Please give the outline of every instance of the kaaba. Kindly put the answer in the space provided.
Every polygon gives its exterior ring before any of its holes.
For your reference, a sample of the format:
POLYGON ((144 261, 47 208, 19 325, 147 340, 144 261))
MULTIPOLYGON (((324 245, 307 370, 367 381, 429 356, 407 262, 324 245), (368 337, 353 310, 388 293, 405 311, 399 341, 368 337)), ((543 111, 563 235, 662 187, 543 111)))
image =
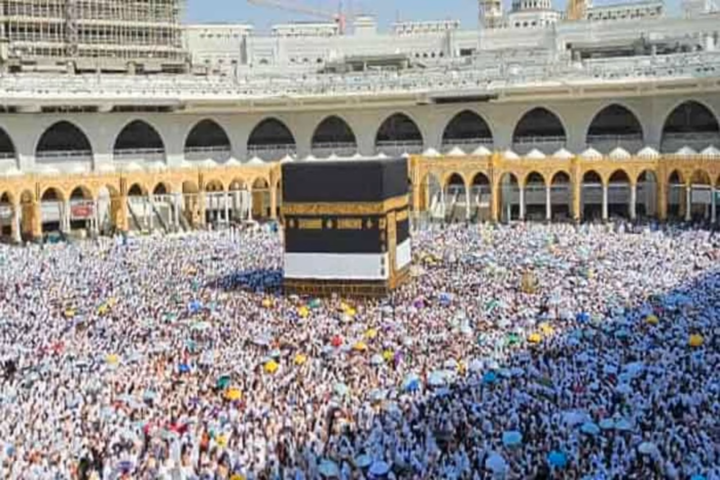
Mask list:
POLYGON ((408 277, 411 260, 408 195, 408 167, 406 159, 368 160, 287 163, 282 166, 282 216, 284 228, 284 290, 288 293, 306 294, 327 296, 334 293, 359 296, 383 296, 403 283, 408 277))

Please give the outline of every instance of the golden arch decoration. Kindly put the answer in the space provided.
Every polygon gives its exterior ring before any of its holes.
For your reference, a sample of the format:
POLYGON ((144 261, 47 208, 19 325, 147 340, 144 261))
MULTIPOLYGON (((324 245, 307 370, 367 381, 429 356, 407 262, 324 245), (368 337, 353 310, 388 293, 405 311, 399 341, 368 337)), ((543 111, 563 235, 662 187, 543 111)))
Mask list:
POLYGON ((455 182, 451 184, 457 185, 461 184, 464 189, 467 186, 468 182, 466 177, 464 173, 453 171, 449 171, 451 172, 446 172, 442 179, 441 185, 445 188, 449 187, 452 180, 457 179, 461 180, 461 182, 455 182))
POLYGON ((628 173, 626 169, 622 168, 617 168, 609 173, 606 178, 602 179, 605 184, 609 184, 614 181, 614 182, 619 183, 623 182, 626 183, 632 183, 632 176, 628 173))
POLYGON ((134 182, 128 186, 127 191, 127 196, 147 196, 149 191, 148 186, 141 182, 134 182))
POLYGON ((77 199, 92 200, 97 196, 91 187, 89 187, 83 184, 79 184, 72 187, 68 189, 70 199, 77 199))
POLYGON ((220 192, 225 191, 225 187, 222 181, 218 179, 214 178, 205 182, 204 189, 207 192, 220 192))
POLYGON ((40 197, 40 201, 48 201, 46 197, 52 194, 57 198, 52 200, 56 201, 63 201, 67 199, 67 195, 61 187, 53 186, 48 186, 42 190, 40 197))
POLYGON ((522 184, 523 186, 527 186, 531 178, 531 177, 535 176, 535 178, 539 177, 541 181, 540 183, 544 186, 548 185, 547 184, 547 179, 545 175, 544 175, 540 172, 536 170, 533 170, 529 172, 522 178, 522 184))
POLYGON ((167 181, 159 181, 154 185, 152 192, 153 195, 167 195, 175 193, 175 189, 171 183, 167 181))
POLYGON ((559 169, 553 171, 548 177, 550 180, 550 185, 560 185, 566 183, 572 183, 572 177, 569 172, 563 169, 559 169), (560 178, 566 178, 568 182, 560 182, 556 181, 560 178))
POLYGON ((690 183, 694 185, 712 185, 711 177, 708 172, 702 169, 698 169, 692 172, 690 179, 690 183))

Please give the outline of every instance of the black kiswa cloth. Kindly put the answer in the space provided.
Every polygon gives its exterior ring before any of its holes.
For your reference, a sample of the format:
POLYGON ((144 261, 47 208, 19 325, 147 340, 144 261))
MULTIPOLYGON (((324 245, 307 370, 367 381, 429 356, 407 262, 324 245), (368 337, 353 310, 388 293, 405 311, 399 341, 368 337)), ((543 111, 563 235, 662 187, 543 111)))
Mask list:
POLYGON ((282 203, 345 203, 378 202, 408 194, 408 170, 407 159, 343 161, 328 161, 287 163, 282 165, 282 203))

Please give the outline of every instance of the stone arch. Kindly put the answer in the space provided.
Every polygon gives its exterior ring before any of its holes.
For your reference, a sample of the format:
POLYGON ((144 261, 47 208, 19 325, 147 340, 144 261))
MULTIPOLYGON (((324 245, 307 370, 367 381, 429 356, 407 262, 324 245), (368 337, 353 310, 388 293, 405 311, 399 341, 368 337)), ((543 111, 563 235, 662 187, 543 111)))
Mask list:
POLYGON ((489 176, 482 171, 474 174, 471 181, 470 193, 471 212, 470 221, 487 221, 491 220, 492 185, 489 176))
POLYGON ((668 173, 667 188, 667 210, 668 218, 673 219, 679 219, 684 217, 686 205, 686 179, 682 171, 678 169, 675 169, 668 173))
POLYGON ((443 190, 439 179, 434 172, 427 172, 422 178, 418 186, 419 190, 419 204, 417 208, 420 211, 427 211, 430 215, 432 219, 442 215, 440 213, 442 208, 441 205, 443 194, 443 190))
POLYGON ((259 219, 263 219, 268 218, 271 214, 270 187, 270 183, 268 179, 262 176, 254 179, 251 184, 252 188, 251 192, 252 198, 252 213, 254 218, 259 219))
POLYGON ((224 184, 219 180, 217 179, 211 179, 207 181, 206 181, 204 189, 207 192, 221 192, 225 190, 224 184))
POLYGON ((164 181, 160 181, 153 187, 152 194, 157 196, 158 195, 167 195, 172 194, 173 190, 172 186, 168 183, 164 181))
POLYGON ((186 137, 184 147, 184 152, 186 159, 193 160, 203 160, 209 158, 219 161, 224 161, 229 157, 231 150, 231 142, 224 128, 213 119, 204 119, 194 124, 186 137))
POLYGON ((536 184, 544 186, 547 183, 545 177, 540 172, 536 171, 529 171, 523 179, 523 185, 527 185, 530 183, 536 184))
POLYGON ((580 207, 582 214, 582 218, 588 220, 597 220, 602 218, 602 209, 603 181, 601 175, 594 170, 589 170, 583 173, 581 187, 581 198, 580 207))
POLYGON ((0 192, 0 236, 5 237, 12 235, 13 216, 14 216, 16 207, 14 203, 12 193, 8 191, 0 192))
POLYGON ((127 194, 128 197, 137 197, 142 196, 144 197, 148 195, 148 189, 142 184, 138 182, 134 182, 128 187, 127 194))
POLYGON ((550 179, 550 207, 551 219, 569 220, 571 218, 572 192, 572 183, 570 174, 562 169, 553 173, 550 179))
POLYGON ((547 192, 546 187, 547 182, 544 176, 540 173, 536 171, 531 171, 522 179, 523 191, 522 199, 524 202, 523 208, 524 218, 538 220, 544 220, 546 217, 547 192))
POLYGON ((64 216, 70 212, 65 212, 65 204, 66 196, 62 189, 58 187, 50 186, 43 190, 40 196, 40 206, 41 228, 42 233, 57 232, 64 230, 63 222, 64 216))
POLYGON ((562 121, 558 115, 552 111, 544 107, 535 107, 522 115, 516 124, 513 133, 513 149, 518 153, 522 155, 528 153, 531 149, 536 148, 542 151, 546 154, 550 154, 562 147, 564 147, 567 139, 566 129, 562 121))
POLYGON ((8 133, 4 128, 0 127, 0 160, 7 159, 16 159, 17 154, 14 142, 8 133))
POLYGON ((689 184, 690 192, 690 216, 693 221, 706 221, 710 220, 711 214, 712 190, 713 185, 711 176, 706 170, 700 169, 696 169, 690 176, 689 184))
POLYGON ((83 185, 79 185, 70 190, 69 198, 72 200, 92 200, 94 196, 91 189, 83 185))
POLYGON ((608 208, 608 212, 609 216, 613 216, 625 218, 630 217, 631 189, 631 177, 624 169, 620 168, 612 172, 608 178, 607 183, 608 192, 607 196, 608 208))
POLYGON ((146 121, 137 119, 132 121, 125 125, 116 137, 113 147, 113 154, 115 158, 120 159, 134 158, 150 160, 164 160, 165 146, 163 139, 156 129, 146 121))
POLYGON ((518 219, 520 218, 519 185, 519 180, 517 175, 512 172, 504 172, 499 178, 498 184, 499 192, 499 197, 500 219, 506 222, 518 219))
POLYGON ((247 146, 248 152, 265 160, 277 159, 281 158, 284 154, 294 153, 296 149, 296 141, 294 135, 284 122, 274 117, 269 117, 260 121, 253 129, 248 137, 247 146))
POLYGON ((620 147, 632 152, 639 150, 643 145, 644 134, 642 125, 635 113, 627 107, 617 103, 613 103, 604 107, 595 114, 588 127, 586 135, 586 145, 606 154, 616 147, 620 147))
POLYGON ((661 149, 662 153, 674 153, 684 146, 688 146, 699 151, 711 145, 720 145, 720 126, 716 114, 705 104, 695 100, 686 100, 677 105, 666 115, 662 130, 661 149))
POLYGON ((646 217, 656 217, 658 212, 658 186, 657 175, 655 171, 648 169, 639 173, 636 179, 636 215, 641 218, 646 217))
POLYGON ((446 175, 444 188, 445 192, 444 196, 446 200, 446 219, 450 222, 466 220, 466 214, 469 209, 467 205, 467 192, 465 178, 461 173, 453 172, 446 175))
POLYGON ((376 131, 375 142, 376 150, 397 155, 403 153, 421 153, 423 144, 423 135, 417 123, 407 114, 398 112, 390 115, 384 120, 376 131))
POLYGON ((66 120, 61 120, 46 128, 38 140, 35 151, 36 160, 41 162, 46 161, 52 161, 57 158, 64 158, 71 157, 91 162, 93 151, 89 138, 80 127, 66 120))
POLYGON ((357 151, 357 140, 354 132, 348 123, 341 117, 337 115, 331 115, 326 117, 316 126, 311 139, 311 146, 313 153, 322 156, 333 154, 345 156, 351 155, 357 151))
POLYGON ((474 111, 466 109, 454 115, 447 124, 443 132, 442 141, 443 148, 448 149, 454 146, 465 146, 473 149, 482 145, 492 148, 493 144, 493 135, 490 126, 482 116, 474 111))

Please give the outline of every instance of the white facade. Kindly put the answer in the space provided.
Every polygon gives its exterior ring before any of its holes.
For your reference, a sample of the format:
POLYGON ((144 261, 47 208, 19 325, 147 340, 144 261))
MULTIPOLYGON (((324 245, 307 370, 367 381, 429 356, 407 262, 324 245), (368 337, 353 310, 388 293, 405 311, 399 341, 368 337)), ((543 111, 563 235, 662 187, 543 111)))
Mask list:
MULTIPOLYGON (((455 61, 481 61, 495 55, 536 58, 538 54, 552 58, 572 57, 577 46, 585 50, 597 48, 633 50, 639 43, 647 45, 647 54, 653 48, 669 50, 680 47, 686 50, 714 51, 720 44, 720 14, 709 14, 691 18, 668 17, 652 13, 662 5, 653 1, 609 7, 590 8, 587 20, 572 22, 562 21, 560 13, 537 0, 542 8, 529 8, 534 0, 526 0, 505 18, 499 28, 485 28, 479 31, 456 28, 457 22, 407 22, 395 25, 395 29, 388 33, 380 32, 371 16, 355 19, 353 32, 345 35, 334 35, 335 23, 321 24, 327 33, 310 34, 305 29, 301 35, 256 35, 248 25, 229 26, 195 25, 188 26, 186 43, 196 69, 228 75, 260 75, 274 73, 316 73, 328 63, 359 56, 405 55, 417 65, 443 67, 455 61), (229 38, 220 39, 197 33, 214 28, 233 30, 229 38), (533 55, 527 55, 526 50, 533 50, 533 55)), ((497 67, 497 59, 488 60, 488 67, 497 67)), ((300 28, 300 24, 281 28, 300 28)))

